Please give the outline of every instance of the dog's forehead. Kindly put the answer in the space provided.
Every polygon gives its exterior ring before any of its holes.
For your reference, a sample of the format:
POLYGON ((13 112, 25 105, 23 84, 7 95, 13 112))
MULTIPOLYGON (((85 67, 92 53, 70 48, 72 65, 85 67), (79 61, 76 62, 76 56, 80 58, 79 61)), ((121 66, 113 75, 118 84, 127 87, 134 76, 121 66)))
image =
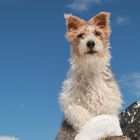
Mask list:
POLYGON ((94 31, 95 27, 93 25, 89 25, 89 23, 86 27, 86 31, 92 31, 90 32, 94 31))
POLYGON ((92 32, 96 29, 95 28, 94 26, 89 24, 86 24, 80 27, 79 31, 92 32))

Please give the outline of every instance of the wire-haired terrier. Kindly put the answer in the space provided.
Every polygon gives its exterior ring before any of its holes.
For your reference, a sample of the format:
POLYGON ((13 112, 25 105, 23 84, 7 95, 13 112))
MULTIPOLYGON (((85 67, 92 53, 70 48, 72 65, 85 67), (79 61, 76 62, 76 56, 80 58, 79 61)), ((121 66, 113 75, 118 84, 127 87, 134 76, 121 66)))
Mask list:
POLYGON ((62 125, 56 138, 56 140, 97 140, 103 137, 110 135, 123 135, 119 125, 119 121, 117 117, 120 108, 122 103, 121 94, 118 86, 111 71, 110 66, 110 58, 111 60, 109 39, 111 31, 109 21, 110 14, 106 12, 102 12, 87 21, 84 20, 70 14, 65 14, 66 23, 67 29, 66 37, 71 43, 72 54, 71 55, 71 68, 68 74, 68 78, 64 82, 63 88, 60 97, 60 101, 61 107, 64 113, 64 119, 62 125), (92 126, 91 131, 85 138, 79 134, 86 132, 89 122, 92 126), (93 138, 87 138, 91 136, 93 138))

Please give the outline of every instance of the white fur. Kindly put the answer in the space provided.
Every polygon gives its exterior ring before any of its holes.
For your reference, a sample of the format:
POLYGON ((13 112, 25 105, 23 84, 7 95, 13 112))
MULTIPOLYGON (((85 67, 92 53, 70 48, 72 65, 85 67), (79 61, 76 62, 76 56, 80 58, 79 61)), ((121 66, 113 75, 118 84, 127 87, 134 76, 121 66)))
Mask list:
MULTIPOLYGON (((117 115, 122 102, 119 88, 115 81, 111 72, 107 67, 105 63, 101 60, 93 61, 92 65, 86 63, 78 62, 72 64, 72 66, 71 70, 68 75, 68 79, 64 82, 63 90, 62 90, 60 98, 60 102, 62 109, 64 112, 64 116, 67 121, 76 129, 74 130, 79 130, 83 125, 93 117, 102 114, 117 115)), ((95 59, 97 58, 92 58, 95 59)))
POLYGON ((118 136, 122 135, 122 132, 120 126, 118 117, 114 115, 101 115, 97 116, 92 119, 86 123, 87 124, 83 126, 77 135, 75 139, 76 140, 100 140, 102 138, 109 136, 118 136))
MULTIPOLYGON (((80 132, 79 137, 83 136, 83 139, 77 139, 80 140, 97 140, 99 137, 112 134, 121 134, 121 131, 119 131, 119 125, 118 120, 112 117, 106 115, 118 115, 122 102, 121 93, 110 68, 110 59, 111 57, 109 49, 110 47, 108 40, 110 32, 110 28, 105 32, 108 37, 106 41, 101 37, 97 37, 94 33, 95 27, 92 23, 83 25, 80 29, 78 28, 79 33, 85 32, 83 37, 77 40, 77 36, 75 36, 76 40, 69 33, 73 32, 68 32, 69 36, 69 40, 73 40, 72 44, 71 67, 66 80, 64 82, 62 90, 60 97, 60 103, 62 110, 64 113, 64 119, 63 124, 60 130, 57 140, 63 140, 67 139, 72 140, 77 132, 82 128, 80 132), (87 46, 87 42, 91 40, 94 41, 95 45, 92 51, 95 51, 94 55, 88 54, 89 50, 87 46), (90 137, 87 135, 82 135, 88 132, 90 137), (94 118, 90 123, 89 121, 94 118), (102 115, 100 117, 97 115, 102 115), (101 134, 99 132, 102 130, 101 134), (91 137, 92 139, 88 139, 91 137), (84 137, 87 136, 87 138, 84 137)), ((108 24, 108 20, 109 14, 104 12, 101 14, 101 20, 103 15, 107 21, 108 24)), ((74 17, 70 17, 77 21, 81 19, 74 17)), ((68 25, 69 20, 67 20, 68 25)), ((100 15, 96 15, 99 17, 100 15)), ((100 20, 100 18, 96 19, 100 20)))

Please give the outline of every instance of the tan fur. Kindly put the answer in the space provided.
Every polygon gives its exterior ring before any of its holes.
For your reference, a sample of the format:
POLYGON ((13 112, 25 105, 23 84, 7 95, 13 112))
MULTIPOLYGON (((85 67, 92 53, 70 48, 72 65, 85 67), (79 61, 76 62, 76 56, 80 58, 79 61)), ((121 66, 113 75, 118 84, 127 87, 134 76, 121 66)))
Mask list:
POLYGON ((129 140, 131 139, 125 136, 113 136, 111 137, 103 138, 100 140, 129 140))
POLYGON ((103 31, 106 35, 107 38, 110 34, 111 30, 110 29, 109 20, 108 20, 110 16, 110 14, 105 12, 102 12, 100 13, 90 20, 90 22, 91 22, 95 25, 99 27, 99 28, 103 30, 103 31))
POLYGON ((64 82, 62 91, 60 97, 60 101, 61 107, 64 113, 64 121, 67 125, 63 123, 57 136, 56 140, 74 140, 75 135, 84 124, 92 118, 97 115, 104 114, 113 114, 117 115, 122 102, 119 88, 110 69, 110 57, 111 59, 109 48, 110 48, 108 40, 110 35, 109 14, 105 12, 101 12, 96 16, 87 21, 71 15, 65 15, 67 27, 68 33, 67 31, 66 37, 72 44, 72 49, 71 68, 68 74, 68 78, 64 82), (95 54, 91 55, 87 53, 89 51, 86 46, 86 42, 89 40, 95 40, 95 46, 94 48, 96 52, 95 54), (83 37, 78 37, 82 32, 83 37), (101 36, 96 32, 101 32, 101 36), (68 125, 70 127, 64 127, 68 125))

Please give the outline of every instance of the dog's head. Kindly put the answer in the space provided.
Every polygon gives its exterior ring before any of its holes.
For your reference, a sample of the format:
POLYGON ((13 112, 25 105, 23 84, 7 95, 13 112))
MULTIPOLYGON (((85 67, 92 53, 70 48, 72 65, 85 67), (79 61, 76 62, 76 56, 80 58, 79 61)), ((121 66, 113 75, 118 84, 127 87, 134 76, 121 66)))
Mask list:
POLYGON ((88 21, 86 21, 75 16, 69 14, 65 14, 67 30, 66 37, 72 44, 73 49, 72 47, 73 56, 77 57, 81 59, 84 58, 84 59, 90 57, 102 57, 102 58, 107 56, 107 58, 109 53, 108 49, 109 47, 108 40, 110 35, 111 29, 110 30, 109 20, 110 14, 106 12, 102 12, 92 18, 88 21))

